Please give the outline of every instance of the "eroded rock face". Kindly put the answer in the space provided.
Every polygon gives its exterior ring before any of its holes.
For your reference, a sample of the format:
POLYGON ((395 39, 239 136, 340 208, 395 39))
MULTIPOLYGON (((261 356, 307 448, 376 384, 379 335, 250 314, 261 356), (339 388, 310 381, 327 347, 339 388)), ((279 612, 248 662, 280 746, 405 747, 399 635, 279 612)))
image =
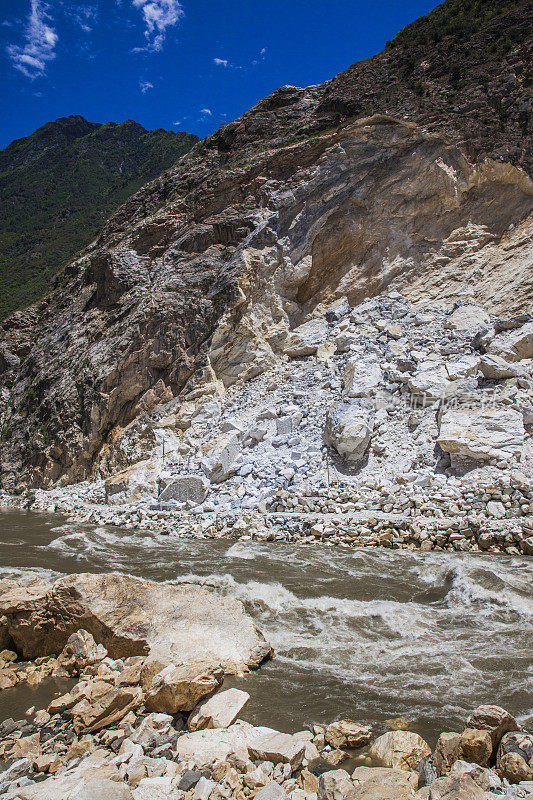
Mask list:
MULTIPOLYGON (((449 302, 463 298, 466 285, 487 310, 524 310, 532 298, 527 252, 530 242, 531 183, 518 168, 499 162, 470 163, 456 146, 407 122, 379 115, 347 121, 339 128, 337 113, 322 110, 327 86, 279 91, 196 147, 162 178, 141 190, 109 221, 97 242, 57 280, 56 290, 36 308, 15 314, 0 329, 2 384, 0 415, 5 432, 0 445, 2 485, 10 490, 83 480, 87 476, 107 476, 129 466, 122 444, 134 436, 137 462, 144 458, 143 449, 154 434, 146 421, 159 409, 215 378, 224 388, 262 373, 290 353, 301 354, 320 346, 324 323, 311 318, 316 309, 346 295, 350 304, 399 288, 416 303, 449 302)), ((527 352, 527 346, 511 344, 514 354, 527 352)))
POLYGON ((3 629, 15 644, 18 651, 27 658, 60 653, 71 635, 83 628, 108 650, 112 658, 148 655, 146 669, 152 676, 170 663, 186 664, 201 660, 217 665, 230 672, 258 666, 270 653, 270 647, 245 612, 241 603, 230 598, 219 598, 198 587, 160 584, 117 574, 96 575, 86 573, 58 579, 53 585, 37 582, 25 588, 8 581, 0 581, 0 617, 3 629))

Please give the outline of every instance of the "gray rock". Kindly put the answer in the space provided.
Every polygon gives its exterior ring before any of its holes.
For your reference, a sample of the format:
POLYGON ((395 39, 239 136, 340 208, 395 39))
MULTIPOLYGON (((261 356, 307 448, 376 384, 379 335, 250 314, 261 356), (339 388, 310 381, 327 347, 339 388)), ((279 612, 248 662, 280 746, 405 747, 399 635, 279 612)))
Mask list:
POLYGON ((187 791, 195 786, 202 777, 209 777, 210 773, 205 773, 201 771, 197 770, 186 770, 182 775, 179 781, 178 786, 179 790, 187 791))
POLYGON ((179 502, 191 502, 196 505, 202 503, 206 498, 209 488, 209 482, 200 476, 196 475, 180 475, 179 477, 172 480, 165 488, 159 497, 159 501, 163 502, 171 500, 175 500, 179 502))
POLYGON ((380 366, 375 356, 370 356, 364 357, 356 356, 349 359, 346 365, 344 376, 344 394, 348 397, 370 397, 381 382, 383 374, 380 366))
POLYGON ((351 307, 346 297, 342 297, 327 308, 325 315, 327 322, 332 323, 338 322, 340 320, 351 312, 351 307))
POLYGON ((433 755, 428 755, 420 761, 417 767, 417 771, 419 775, 419 786, 421 787, 428 786, 436 780, 438 776, 434 761, 433 755))
POLYGON ((484 377, 491 380, 502 380, 512 378, 518 375, 524 374, 522 369, 508 362, 500 356, 487 354, 480 359, 480 369, 484 377))
POLYGON ((484 406, 474 400, 472 406, 445 409, 441 416, 438 439, 438 443, 445 452, 469 458, 475 461, 485 461, 495 458, 516 458, 520 457, 524 443, 525 434, 522 414, 513 408, 484 406))
POLYGON ((353 790, 354 786, 347 771, 341 769, 326 771, 319 777, 318 786, 318 800, 342 800, 353 790))
POLYGON ((28 758, 22 758, 14 762, 1 774, 2 780, 12 782, 22 777, 32 770, 32 761, 28 758))
POLYGON ((325 440, 348 464, 356 464, 362 460, 369 446, 374 427, 374 413, 371 401, 363 399, 348 401, 341 401, 328 410, 324 435, 325 440))
POLYGON ((293 358, 309 356, 315 353, 320 345, 324 343, 328 336, 329 328, 327 322, 321 319, 313 319, 292 330, 285 341, 284 348, 285 354, 293 358))
POLYGON ((259 790, 255 796, 255 800, 287 800, 287 795, 278 783, 274 781, 270 781, 263 788, 259 790))

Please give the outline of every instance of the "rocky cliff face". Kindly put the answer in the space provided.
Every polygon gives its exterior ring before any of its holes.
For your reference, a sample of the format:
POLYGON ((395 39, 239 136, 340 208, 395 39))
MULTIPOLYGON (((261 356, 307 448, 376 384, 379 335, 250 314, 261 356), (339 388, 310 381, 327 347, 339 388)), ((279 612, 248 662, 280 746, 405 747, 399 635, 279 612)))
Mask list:
MULTIPOLYGON (((427 104, 411 88, 399 91, 408 107, 385 103, 377 90, 370 103, 356 104, 364 63, 321 87, 283 87, 238 120, 197 145, 174 168, 133 196, 108 222, 100 238, 56 279, 55 289, 41 304, 8 318, 0 330, 2 390, 0 455, 4 488, 15 489, 74 481, 117 469, 121 441, 162 402, 214 385, 222 389, 260 374, 281 362, 289 332, 344 295, 352 305, 396 288, 416 305, 447 304, 469 297, 496 314, 526 311, 533 298, 533 280, 530 268, 532 185, 524 169, 525 133, 509 111, 497 136, 489 125, 478 138, 469 136, 473 117, 454 110, 447 115, 433 104, 434 121, 429 126, 427 104), (341 104, 340 93, 354 102, 341 104)), ((516 65, 510 96, 519 95, 523 84, 522 64, 527 43, 523 37, 509 48, 491 74, 495 81, 516 65)), ((388 49, 367 67, 386 76, 398 66, 388 49)), ((438 82, 445 107, 444 78, 435 73, 431 93, 436 98, 438 82)), ((522 31, 519 3, 510 10, 522 31)), ((482 21, 472 35, 485 35, 482 21)))

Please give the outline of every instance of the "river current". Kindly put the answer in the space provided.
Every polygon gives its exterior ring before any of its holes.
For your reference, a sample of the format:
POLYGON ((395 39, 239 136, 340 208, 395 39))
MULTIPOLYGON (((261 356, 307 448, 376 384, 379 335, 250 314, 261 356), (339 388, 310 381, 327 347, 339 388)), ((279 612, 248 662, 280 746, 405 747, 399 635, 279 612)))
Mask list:
MULTIPOLYGON (((387 729, 386 719, 403 716, 433 745, 440 731, 461 729, 470 710, 483 702, 502 705, 528 727, 533 723, 533 559, 497 554, 412 552, 367 548, 354 549, 320 546, 203 539, 194 540, 65 521, 59 517, 25 513, 0 513, 0 578, 53 578, 72 572, 118 571, 154 580, 202 585, 218 594, 240 598, 276 651, 276 657, 248 677, 225 682, 248 690, 252 697, 242 716, 248 720, 290 732, 345 716, 374 726, 376 734, 387 729)), ((20 687, 0 693, 0 719, 16 706, 17 691, 23 704, 27 699, 20 687)))

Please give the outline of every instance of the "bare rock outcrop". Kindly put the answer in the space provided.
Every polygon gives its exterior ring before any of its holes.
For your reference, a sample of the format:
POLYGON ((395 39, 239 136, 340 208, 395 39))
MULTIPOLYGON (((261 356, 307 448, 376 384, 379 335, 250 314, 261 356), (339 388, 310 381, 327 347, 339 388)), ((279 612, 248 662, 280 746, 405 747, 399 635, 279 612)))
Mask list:
POLYGON ((0 628, 26 659, 60 653, 71 635, 82 629, 93 635, 95 640, 104 646, 112 658, 147 655, 145 670, 151 677, 169 664, 188 664, 203 660, 222 667, 226 672, 237 672, 258 666, 271 652, 270 646, 258 630, 240 602, 230 598, 219 598, 196 586, 174 586, 142 580, 119 574, 85 574, 63 577, 51 585, 39 581, 25 588, 9 581, 0 581, 0 628))
MULTIPOLYGON (((465 21, 451 2, 406 29, 377 56, 355 65, 321 86, 283 86, 240 117, 195 146, 174 167, 136 193, 108 221, 98 239, 56 278, 49 295, 34 307, 16 313, 0 325, 0 470, 3 488, 15 491, 108 476, 145 459, 144 450, 155 447, 154 413, 166 405, 185 400, 206 384, 228 387, 262 374, 289 357, 316 351, 326 330, 316 311, 346 297, 352 306, 397 288, 416 305, 447 304, 469 298, 472 307, 456 311, 450 323, 461 328, 482 324, 488 314, 526 312, 533 297, 531 262, 533 186, 529 178, 531 102, 526 85, 530 55, 529 3, 517 0, 494 7, 486 18, 469 9, 465 21), (461 81, 452 69, 463 63, 461 81)), ((510 361, 528 357, 532 340, 513 343, 509 332, 499 332, 492 351, 510 361)))
POLYGON ((521 170, 507 164, 469 162, 456 146, 409 123, 383 116, 359 119, 287 144, 285 113, 304 121, 319 104, 319 89, 294 90, 283 110, 266 110, 264 104, 191 152, 159 182, 143 189, 109 222, 97 243, 62 275, 63 284, 32 313, 24 311, 4 323, 0 332, 3 351, 13 356, 3 360, 2 376, 0 461, 4 487, 13 490, 108 475, 130 466, 122 451, 135 447, 139 462, 154 444, 153 413, 215 380, 222 389, 265 372, 287 356, 318 348, 326 327, 312 315, 345 296, 352 305, 395 288, 417 304, 450 303, 466 295, 492 312, 527 310, 533 296, 528 258, 532 231, 526 218, 533 204, 531 182, 521 170), (229 131, 245 150, 227 152, 220 148, 229 131), (269 139, 252 138, 258 127, 269 139))

